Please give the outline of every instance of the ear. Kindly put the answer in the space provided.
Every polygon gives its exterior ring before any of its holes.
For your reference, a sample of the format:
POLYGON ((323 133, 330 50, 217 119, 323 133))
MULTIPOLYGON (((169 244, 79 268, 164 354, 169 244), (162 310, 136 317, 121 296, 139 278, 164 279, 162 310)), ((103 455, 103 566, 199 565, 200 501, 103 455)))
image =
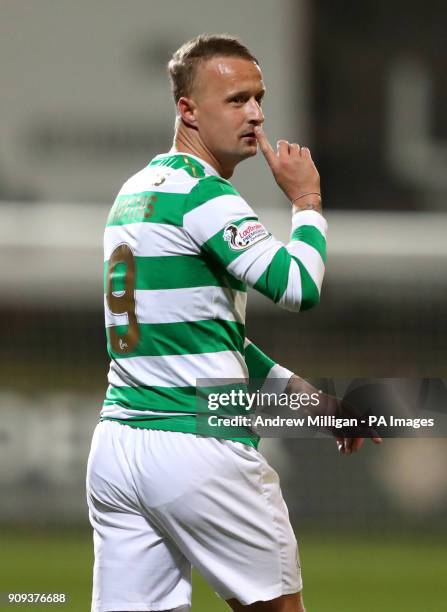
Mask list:
POLYGON ((185 97, 180 97, 177 103, 177 109, 178 115, 187 126, 193 127, 197 127, 196 112, 197 108, 195 102, 191 98, 185 97))

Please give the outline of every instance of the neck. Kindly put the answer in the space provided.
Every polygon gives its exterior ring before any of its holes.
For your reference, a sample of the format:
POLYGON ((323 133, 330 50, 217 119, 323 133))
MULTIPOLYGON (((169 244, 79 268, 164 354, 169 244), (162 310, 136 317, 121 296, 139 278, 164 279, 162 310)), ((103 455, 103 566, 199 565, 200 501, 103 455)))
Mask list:
POLYGON ((173 146, 175 151, 194 155, 211 165, 217 171, 219 175, 226 179, 230 178, 233 174, 234 170, 236 164, 226 165, 216 158, 202 140, 197 130, 184 124, 179 118, 176 123, 173 146))

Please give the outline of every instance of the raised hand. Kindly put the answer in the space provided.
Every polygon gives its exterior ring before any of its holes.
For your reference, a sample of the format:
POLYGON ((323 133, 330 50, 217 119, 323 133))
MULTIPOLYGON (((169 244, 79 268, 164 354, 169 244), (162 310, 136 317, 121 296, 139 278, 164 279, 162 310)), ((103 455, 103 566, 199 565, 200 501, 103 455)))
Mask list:
POLYGON ((254 131, 260 148, 268 164, 277 183, 297 210, 315 209, 321 212, 321 202, 320 177, 311 156, 310 150, 306 147, 280 139, 277 145, 277 152, 274 151, 261 126, 256 126, 254 131))

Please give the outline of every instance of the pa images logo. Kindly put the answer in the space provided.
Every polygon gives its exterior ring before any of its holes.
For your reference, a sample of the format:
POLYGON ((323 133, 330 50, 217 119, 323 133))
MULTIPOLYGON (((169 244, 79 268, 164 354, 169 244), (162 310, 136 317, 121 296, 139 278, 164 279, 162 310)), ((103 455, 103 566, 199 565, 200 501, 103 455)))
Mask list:
POLYGON ((223 236, 224 240, 228 242, 231 249, 237 251, 245 249, 269 237, 271 235, 262 224, 257 221, 245 221, 238 226, 234 224, 230 224, 225 227, 223 236))

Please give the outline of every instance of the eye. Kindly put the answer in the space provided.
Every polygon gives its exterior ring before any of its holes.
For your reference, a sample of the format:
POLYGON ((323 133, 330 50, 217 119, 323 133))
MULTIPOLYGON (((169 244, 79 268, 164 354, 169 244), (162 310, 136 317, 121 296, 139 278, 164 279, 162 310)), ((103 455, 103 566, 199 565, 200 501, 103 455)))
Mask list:
POLYGON ((236 96, 235 96, 230 99, 230 102, 238 104, 242 104, 246 101, 244 97, 240 95, 236 96))

